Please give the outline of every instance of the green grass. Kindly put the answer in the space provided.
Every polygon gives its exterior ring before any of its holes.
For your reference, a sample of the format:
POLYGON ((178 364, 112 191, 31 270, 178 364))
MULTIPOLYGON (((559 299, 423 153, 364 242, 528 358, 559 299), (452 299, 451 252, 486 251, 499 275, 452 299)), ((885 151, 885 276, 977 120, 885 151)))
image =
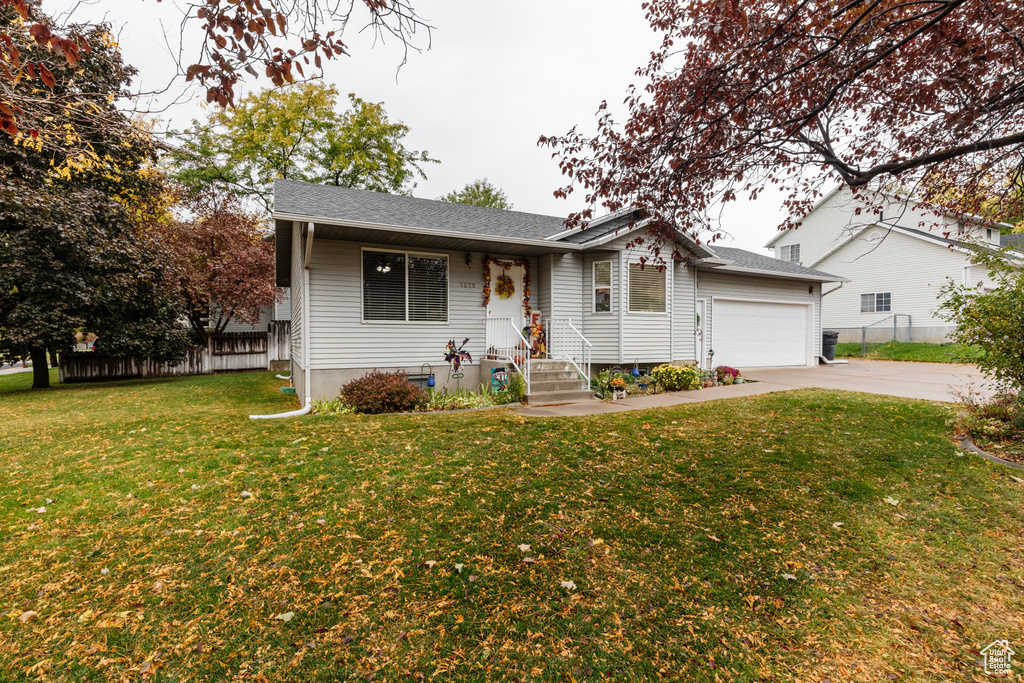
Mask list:
MULTIPOLYGON (((968 363, 979 354, 977 349, 956 344, 940 344, 914 343, 890 341, 883 343, 868 343, 866 358, 878 360, 929 362, 954 363, 968 363)), ((858 342, 836 344, 836 358, 861 358, 862 345, 858 342)))
POLYGON ((557 680, 818 681, 980 680, 977 651, 996 638, 1018 639, 1024 628, 1024 490, 1003 469, 958 451, 947 436, 948 405, 815 390, 577 419, 525 419, 508 410, 463 414, 375 417, 349 416, 250 422, 247 413, 292 410, 295 399, 278 394, 279 381, 264 373, 26 390, 30 375, 0 376, 0 615, 1 681, 301 681, 366 680, 557 680), (39 614, 22 625, 18 617, 30 610, 39 614))

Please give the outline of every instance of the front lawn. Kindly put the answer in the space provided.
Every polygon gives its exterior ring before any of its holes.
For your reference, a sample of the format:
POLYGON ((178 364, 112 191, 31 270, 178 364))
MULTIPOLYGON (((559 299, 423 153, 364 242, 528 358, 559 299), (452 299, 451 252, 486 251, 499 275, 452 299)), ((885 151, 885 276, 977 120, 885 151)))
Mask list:
MULTIPOLYGON (((956 344, 942 344, 914 343, 890 341, 883 343, 868 343, 866 359, 877 360, 956 363, 970 363, 978 354, 977 349, 956 344)), ((836 344, 836 358, 861 358, 862 344, 858 342, 836 344)))
POLYGON ((449 415, 312 417, 251 423, 246 414, 292 409, 295 399, 277 393, 281 381, 264 373, 26 390, 30 375, 0 376, 0 447, 5 475, 0 487, 0 681, 177 681, 484 680, 889 681, 983 680, 978 651, 999 637, 1024 646, 1024 487, 1005 470, 957 449, 946 435, 949 406, 858 394, 804 391, 576 419, 525 419, 507 410, 449 415))

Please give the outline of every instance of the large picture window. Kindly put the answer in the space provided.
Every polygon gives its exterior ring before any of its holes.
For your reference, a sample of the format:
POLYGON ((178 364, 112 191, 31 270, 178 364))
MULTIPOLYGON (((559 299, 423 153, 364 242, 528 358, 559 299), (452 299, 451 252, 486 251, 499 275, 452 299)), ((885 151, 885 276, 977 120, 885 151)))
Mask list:
POLYGON ((611 312, 612 308, 612 261, 598 261, 593 263, 594 297, 594 312, 611 312))
POLYGON ((639 263, 629 263, 629 274, 628 311, 635 312, 662 313, 666 312, 666 272, 650 265, 643 269, 639 263))
POLYGON ((362 255, 363 321, 376 321, 448 322, 448 257, 443 255, 423 255, 410 253, 364 250, 362 255))

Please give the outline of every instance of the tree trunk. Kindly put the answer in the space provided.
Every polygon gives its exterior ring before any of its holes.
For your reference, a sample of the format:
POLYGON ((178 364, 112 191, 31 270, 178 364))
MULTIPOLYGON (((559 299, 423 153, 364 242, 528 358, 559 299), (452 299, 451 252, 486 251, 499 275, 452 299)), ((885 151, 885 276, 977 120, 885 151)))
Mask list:
POLYGON ((45 347, 33 347, 29 350, 33 368, 33 389, 45 389, 50 388, 49 375, 49 369, 47 359, 47 355, 45 347))
POLYGON ((50 362, 50 368, 59 368, 58 356, 56 350, 49 350, 50 362))

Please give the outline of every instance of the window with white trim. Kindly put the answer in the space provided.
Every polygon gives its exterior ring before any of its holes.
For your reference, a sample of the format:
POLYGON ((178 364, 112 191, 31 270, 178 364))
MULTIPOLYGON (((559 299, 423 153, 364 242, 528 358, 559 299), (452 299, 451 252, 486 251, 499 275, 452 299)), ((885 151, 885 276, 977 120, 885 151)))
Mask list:
POLYGON ((629 271, 628 311, 633 312, 662 313, 666 312, 666 271, 651 265, 642 268, 640 263, 629 263, 629 271))
POLYGON ((605 312, 611 312, 612 308, 612 261, 594 261, 593 267, 594 304, 593 309, 594 313, 605 312))
POLYGON ((448 322, 448 257, 444 255, 429 255, 399 252, 363 250, 362 257, 363 321, 448 322))
POLYGON ((780 259, 784 261, 799 263, 800 261, 800 244, 794 244, 790 245, 785 245, 780 248, 780 259))
POLYGON ((880 293, 861 294, 861 312, 887 312, 891 311, 891 292, 880 292, 880 293))

